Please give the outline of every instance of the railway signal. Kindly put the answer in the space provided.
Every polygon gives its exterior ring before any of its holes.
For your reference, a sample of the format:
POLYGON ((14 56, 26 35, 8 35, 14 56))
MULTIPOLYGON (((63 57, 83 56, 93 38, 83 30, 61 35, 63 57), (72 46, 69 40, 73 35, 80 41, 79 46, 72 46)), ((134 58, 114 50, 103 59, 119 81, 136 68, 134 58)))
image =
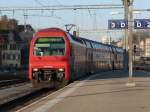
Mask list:
POLYGON ((133 50, 135 54, 136 52, 136 45, 134 45, 134 50, 133 50))

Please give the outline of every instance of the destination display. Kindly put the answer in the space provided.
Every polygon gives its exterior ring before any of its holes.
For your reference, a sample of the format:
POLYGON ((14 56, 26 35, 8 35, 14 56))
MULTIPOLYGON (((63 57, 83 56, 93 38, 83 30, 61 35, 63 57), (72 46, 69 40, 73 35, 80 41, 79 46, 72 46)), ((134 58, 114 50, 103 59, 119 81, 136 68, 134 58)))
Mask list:
POLYGON ((61 42, 59 43, 64 42, 64 39, 61 37, 42 37, 37 39, 37 43, 58 43, 61 42))

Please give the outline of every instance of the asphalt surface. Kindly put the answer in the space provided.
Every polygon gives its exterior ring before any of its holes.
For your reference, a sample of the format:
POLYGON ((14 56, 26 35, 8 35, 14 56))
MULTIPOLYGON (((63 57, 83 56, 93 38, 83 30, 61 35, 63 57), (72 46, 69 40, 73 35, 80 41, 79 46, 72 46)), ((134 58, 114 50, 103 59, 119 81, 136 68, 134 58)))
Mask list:
POLYGON ((127 87, 126 84, 128 80, 128 74, 121 71, 110 71, 112 72, 107 72, 94 75, 87 78, 83 80, 76 81, 62 89, 58 90, 58 91, 43 98, 17 111, 18 112, 150 112, 150 72, 140 71, 135 71, 133 77, 134 75, 134 81, 137 85, 134 87, 127 87))

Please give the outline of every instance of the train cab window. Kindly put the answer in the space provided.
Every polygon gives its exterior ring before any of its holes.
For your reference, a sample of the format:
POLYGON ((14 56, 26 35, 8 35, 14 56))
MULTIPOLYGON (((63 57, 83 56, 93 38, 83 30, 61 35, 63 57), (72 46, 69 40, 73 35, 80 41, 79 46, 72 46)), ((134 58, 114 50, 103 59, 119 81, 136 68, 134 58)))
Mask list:
POLYGON ((33 54, 36 56, 60 56, 65 54, 65 40, 61 37, 40 37, 42 38, 38 38, 35 43, 34 46, 34 50, 33 54))

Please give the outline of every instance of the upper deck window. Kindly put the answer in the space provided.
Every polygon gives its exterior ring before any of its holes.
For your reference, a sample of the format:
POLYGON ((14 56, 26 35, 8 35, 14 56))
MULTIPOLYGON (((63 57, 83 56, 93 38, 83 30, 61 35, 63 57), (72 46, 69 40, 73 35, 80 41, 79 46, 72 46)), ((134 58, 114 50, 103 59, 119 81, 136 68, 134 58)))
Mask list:
POLYGON ((61 37, 42 37, 38 38, 35 42, 34 47, 34 52, 33 52, 35 56, 60 56, 65 54, 65 40, 61 37))

